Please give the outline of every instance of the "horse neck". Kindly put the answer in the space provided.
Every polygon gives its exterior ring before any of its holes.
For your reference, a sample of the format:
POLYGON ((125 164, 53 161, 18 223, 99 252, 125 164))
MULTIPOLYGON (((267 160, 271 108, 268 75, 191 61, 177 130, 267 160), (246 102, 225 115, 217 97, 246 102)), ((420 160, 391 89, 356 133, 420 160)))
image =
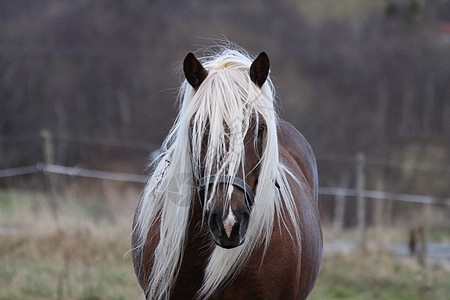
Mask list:
MULTIPOLYGON (((191 215, 188 227, 187 234, 187 239, 185 247, 184 256, 189 261, 198 263, 206 261, 209 256, 209 253, 206 253, 207 247, 210 243, 208 226, 207 226, 203 217, 203 209, 196 194, 193 200, 193 207, 191 210, 191 215)), ((185 261, 186 259, 182 260, 185 261)))
POLYGON ((209 246, 211 242, 208 238, 208 226, 202 224, 203 219, 202 216, 203 210, 196 195, 193 200, 194 207, 191 210, 191 216, 187 232, 187 238, 179 273, 172 294, 173 298, 194 298, 202 283, 204 271, 206 267, 210 253, 209 246))

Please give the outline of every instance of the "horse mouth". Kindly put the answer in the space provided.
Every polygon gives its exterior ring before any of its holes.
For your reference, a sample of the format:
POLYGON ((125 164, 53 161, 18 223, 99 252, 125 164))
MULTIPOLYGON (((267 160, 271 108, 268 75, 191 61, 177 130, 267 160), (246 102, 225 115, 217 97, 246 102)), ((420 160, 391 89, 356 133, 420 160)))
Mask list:
POLYGON ((221 238, 223 237, 216 238, 213 234, 213 240, 216 245, 222 247, 220 248, 228 249, 232 249, 237 247, 243 244, 245 240, 245 237, 236 241, 235 239, 221 238))
POLYGON ((215 244, 225 249, 230 249, 235 248, 243 244, 245 240, 246 227, 240 226, 242 224, 235 224, 235 226, 232 226, 231 230, 228 230, 224 227, 220 228, 215 228, 215 230, 210 230, 211 235, 215 244))

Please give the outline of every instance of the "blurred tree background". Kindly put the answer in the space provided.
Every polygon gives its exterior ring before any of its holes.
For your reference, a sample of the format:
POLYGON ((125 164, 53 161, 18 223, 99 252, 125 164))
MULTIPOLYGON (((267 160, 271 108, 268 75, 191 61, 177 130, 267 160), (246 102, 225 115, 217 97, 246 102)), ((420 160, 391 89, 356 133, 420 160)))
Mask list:
POLYGON ((127 1, 85 0, 61 1, 3 0, 0 4, 0 169, 29 165, 42 160, 40 131, 47 128, 53 134, 56 164, 77 165, 96 169, 142 173, 151 151, 157 149, 173 123, 176 112, 176 90, 183 78, 178 69, 187 52, 213 45, 217 39, 225 37, 255 54, 263 50, 270 54, 272 65, 271 74, 277 89, 280 115, 298 128, 309 140, 318 157, 321 186, 337 186, 344 176, 350 187, 354 179, 351 157, 358 152, 389 162, 431 166, 433 172, 387 168, 382 164, 369 166, 368 188, 379 189, 381 177, 383 191, 449 197, 450 133, 450 7, 449 1, 427 0, 256 1, 182 0, 158 1, 131 0, 127 1))

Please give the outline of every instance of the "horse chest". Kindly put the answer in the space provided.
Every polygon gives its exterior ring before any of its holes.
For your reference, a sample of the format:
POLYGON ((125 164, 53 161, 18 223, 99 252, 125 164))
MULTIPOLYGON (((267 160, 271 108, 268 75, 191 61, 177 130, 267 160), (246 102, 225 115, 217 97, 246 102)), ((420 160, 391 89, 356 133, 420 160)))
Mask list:
MULTIPOLYGON (((246 274, 247 279, 238 277, 238 278, 216 293, 209 299, 220 300, 225 300, 254 299, 293 299, 292 295, 283 294, 283 291, 280 291, 280 286, 275 286, 276 283, 265 278, 261 278, 260 274, 254 274, 254 276, 247 273, 246 274)), ((288 289, 282 289, 285 290, 290 290, 288 289)))

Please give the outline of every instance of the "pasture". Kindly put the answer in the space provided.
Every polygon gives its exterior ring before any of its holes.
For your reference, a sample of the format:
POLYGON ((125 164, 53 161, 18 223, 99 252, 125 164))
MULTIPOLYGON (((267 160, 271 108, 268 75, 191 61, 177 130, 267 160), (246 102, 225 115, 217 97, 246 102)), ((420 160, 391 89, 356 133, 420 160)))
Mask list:
MULTIPOLYGON (((133 187, 123 187, 117 190, 113 186, 103 184, 101 192, 95 188, 82 191, 78 188, 68 188, 56 197, 60 205, 57 221, 47 207, 47 194, 41 191, 5 189, 0 190, 0 299, 143 299, 140 288, 135 277, 130 256, 127 252, 130 248, 130 235, 132 216, 140 191, 133 187)), ((346 231, 340 234, 334 234, 328 226, 324 226, 325 247, 323 266, 318 282, 309 299, 449 299, 450 291, 450 264, 447 260, 437 264, 428 264, 423 268, 414 259, 393 257, 389 252, 382 249, 364 254, 353 252, 349 254, 332 254, 327 251, 327 244, 335 239, 354 239, 355 233, 346 231)), ((385 229, 385 243, 406 242, 405 234, 399 229, 385 229)), ((440 228, 428 233, 429 241, 450 241, 450 234, 447 230, 440 228)), ((370 230, 368 236, 369 240, 377 240, 379 234, 374 230, 370 230)))

